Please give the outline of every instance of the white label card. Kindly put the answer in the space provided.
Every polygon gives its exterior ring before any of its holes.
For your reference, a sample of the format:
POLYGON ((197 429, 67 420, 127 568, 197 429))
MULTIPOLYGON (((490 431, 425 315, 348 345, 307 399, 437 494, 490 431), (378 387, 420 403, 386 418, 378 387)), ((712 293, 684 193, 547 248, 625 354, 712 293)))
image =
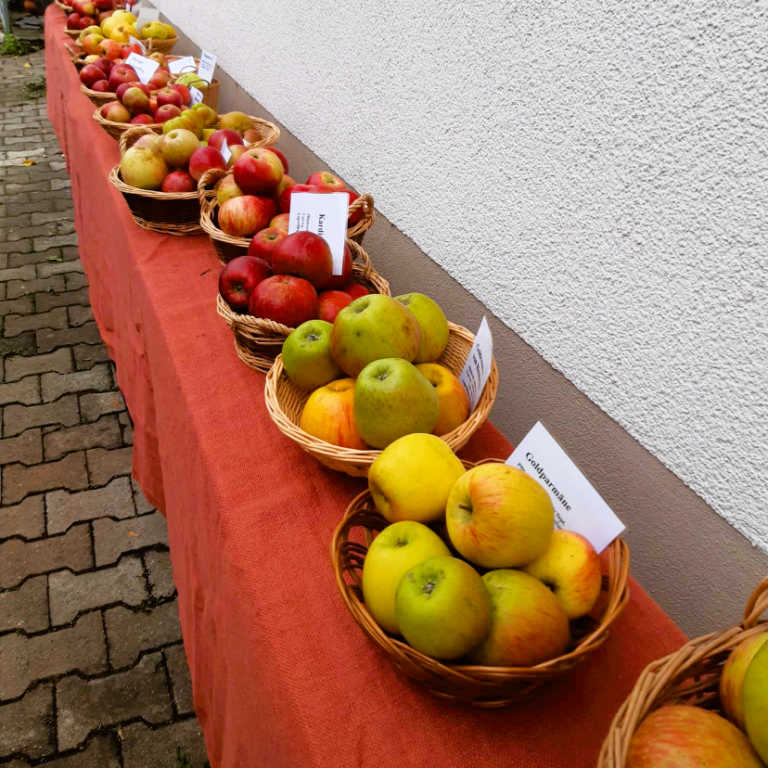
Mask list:
POLYGON ((333 275, 342 275, 349 204, 349 195, 345 193, 317 193, 304 192, 291 194, 289 220, 289 235, 299 231, 310 231, 323 237, 330 247, 333 258, 333 275))
POLYGON ((159 9, 149 8, 142 5, 137 8, 134 12, 137 17, 136 28, 140 35, 143 25, 151 21, 159 21, 160 13, 159 9))
POLYGON ((194 57, 190 56, 186 56, 184 57, 170 61, 168 64, 169 71, 173 74, 181 74, 187 72, 193 72, 196 66, 194 57))
POLYGON ((142 42, 136 38, 130 35, 129 40, 130 44, 136 44, 140 47, 142 55, 146 55, 146 48, 142 42))
POLYGON ((493 352, 493 342, 491 332, 486 318, 484 316, 470 352, 459 379, 466 392, 470 405, 470 413, 475 410, 491 371, 493 352))
POLYGON ((147 85, 159 67, 159 63, 132 52, 127 58, 125 63, 136 71, 141 83, 147 85))
POLYGON ((190 104, 193 105, 200 103, 202 103, 204 96, 202 92, 193 86, 191 86, 189 90, 191 95, 190 104))
POLYGON ((625 526, 619 519, 560 446, 541 423, 537 422, 516 448, 506 463, 518 468, 535 477, 549 494, 555 509, 555 528, 575 531, 588 539, 598 553, 602 552, 611 542, 625 530, 625 526))
POLYGON ((225 161, 225 162, 229 163, 232 153, 228 146, 227 140, 224 140, 220 149, 220 151, 225 161))
POLYGON ((210 84, 213 82, 213 77, 216 64, 216 56, 206 51, 201 51, 200 62, 197 73, 204 80, 210 84))

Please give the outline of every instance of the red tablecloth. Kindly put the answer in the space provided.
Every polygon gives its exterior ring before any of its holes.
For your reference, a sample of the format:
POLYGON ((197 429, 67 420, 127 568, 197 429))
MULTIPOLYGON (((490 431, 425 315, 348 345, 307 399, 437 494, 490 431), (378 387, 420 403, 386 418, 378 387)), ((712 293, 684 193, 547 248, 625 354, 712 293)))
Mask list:
MULTIPOLYGON (((235 356, 230 331, 214 312, 219 265, 206 236, 178 238, 148 233, 134 224, 122 196, 108 183, 107 172, 118 160, 118 146, 91 117, 95 107, 79 90, 79 79, 67 55, 63 12, 51 5, 46 14, 48 111, 69 162, 82 260, 89 278, 92 304, 103 337, 117 366, 118 380, 135 423, 134 473, 149 499, 166 514, 185 645, 192 675, 195 703, 214 768, 296 767, 339 768, 511 766, 587 768, 595 765, 602 739, 614 712, 647 662, 679 647, 686 638, 639 586, 632 584, 632 602, 602 649, 578 670, 524 706, 482 712, 439 701, 401 677, 361 634, 338 597, 329 559, 329 540, 342 511, 364 483, 327 470, 282 436, 270 421, 263 399, 264 377, 243 365, 235 356)), ((484 426, 464 451, 466 458, 509 455, 510 445, 491 425, 484 426)))

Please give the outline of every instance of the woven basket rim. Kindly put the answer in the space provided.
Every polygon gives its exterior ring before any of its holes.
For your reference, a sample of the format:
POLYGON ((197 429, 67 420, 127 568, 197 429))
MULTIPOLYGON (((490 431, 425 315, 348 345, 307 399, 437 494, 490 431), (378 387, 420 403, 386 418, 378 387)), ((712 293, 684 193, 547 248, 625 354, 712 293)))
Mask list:
POLYGON ((120 123, 107 120, 100 115, 100 108, 97 108, 93 115, 94 120, 95 120, 105 128, 111 128, 126 131, 133 128, 139 127, 152 129, 153 133, 158 133, 158 129, 162 130, 163 123, 156 123, 139 125, 128 123, 120 123))
MULTIPOLYGON (((603 575, 603 590, 608 596, 596 625, 575 643, 566 654, 532 667, 494 667, 437 661, 414 649, 403 640, 389 635, 375 622, 354 590, 359 584, 359 575, 354 577, 355 585, 348 583, 344 573, 360 568, 371 540, 369 524, 373 522, 384 528, 389 524, 376 510, 369 491, 365 490, 351 501, 334 532, 331 544, 331 555, 337 586, 347 609, 365 635, 388 654, 398 667, 397 658, 406 655, 410 666, 423 667, 427 678, 443 678, 444 688, 437 683, 426 683, 433 693, 481 707, 499 707, 527 698, 541 686, 571 669, 604 642, 611 628, 630 600, 629 582, 630 560, 629 547, 619 536, 607 547, 608 573, 603 575), (349 541, 349 532, 360 527, 366 529, 366 547, 349 541), (479 687, 483 692, 480 696, 468 696, 461 691, 466 685, 479 687), (511 691, 509 686, 522 688, 519 693, 511 691), (457 684, 456 690, 451 690, 453 684, 457 684)), ((485 463, 503 463, 503 459, 492 459, 477 463, 462 461, 466 469, 485 463)))
POLYGON ((683 702, 717 709, 719 705, 718 689, 723 666, 730 652, 745 639, 768 632, 768 617, 760 619, 768 610, 768 577, 759 583, 748 601, 741 621, 726 629, 693 639, 671 654, 650 663, 640 675, 631 692, 617 711, 601 749, 597 768, 624 768, 630 743, 637 729, 647 715, 668 703, 683 702))
POLYGON ((105 101, 112 101, 117 99, 116 93, 110 91, 104 92, 96 91, 87 87, 82 82, 80 89, 83 94, 87 96, 92 100, 97 99, 105 101))
MULTIPOLYGON (((282 355, 278 355, 268 373, 265 385, 265 400, 270 417, 281 432, 320 460, 326 459, 331 461, 336 465, 347 465, 351 468, 363 465, 370 466, 382 451, 374 449, 358 450, 336 446, 312 436, 299 428, 283 410, 277 393, 279 380, 286 376, 282 361, 282 355)), ((496 399, 499 375, 494 356, 491 371, 477 405, 464 423, 452 431, 440 437, 455 452, 465 445, 470 436, 485 422, 496 399)), ((475 337, 467 328, 448 322, 450 333, 459 336, 470 344, 474 343, 475 337)))

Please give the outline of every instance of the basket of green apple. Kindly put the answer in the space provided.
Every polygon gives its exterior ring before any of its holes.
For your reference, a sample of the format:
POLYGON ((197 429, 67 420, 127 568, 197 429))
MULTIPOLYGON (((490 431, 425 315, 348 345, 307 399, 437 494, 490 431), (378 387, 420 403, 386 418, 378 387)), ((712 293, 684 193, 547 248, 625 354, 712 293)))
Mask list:
MULTIPOLYGON (((210 107, 214 110, 218 110, 218 103, 219 81, 214 78, 210 83, 202 78, 195 72, 183 72, 174 79, 175 83, 183 85, 188 88, 196 88, 202 95, 202 103, 210 107)), ((183 57, 168 57, 169 63, 183 57)), ((199 59, 194 59, 196 67, 199 65, 199 59)))
MULTIPOLYGON (((252 240, 248 255, 238 257, 227 263, 220 274, 217 312, 232 329, 238 356, 249 367, 264 373, 270 370, 286 339, 297 326, 310 320, 332 322, 339 310, 359 296, 371 294, 390 295, 388 282, 373 269, 369 256, 361 246, 351 240, 347 240, 340 274, 334 276, 331 249, 323 238, 311 232, 298 232, 288 236, 281 220, 278 226, 263 228, 252 240)), ((267 224, 276 210, 266 203, 253 202, 255 206, 266 206, 266 210, 259 209, 263 224, 267 224)))
POLYGON ((768 761, 768 581, 767 577, 758 586, 749 599, 741 621, 725 630, 694 639, 672 654, 650 664, 641 675, 615 717, 600 754, 598 768, 650 768, 657 766, 728 768, 762 768, 768 761))
POLYGON ((368 489, 352 501, 333 536, 331 551, 337 585, 345 605, 365 635, 385 653, 398 670, 441 698, 486 708, 501 707, 527 699, 583 661, 606 640, 610 628, 629 601, 629 551, 622 539, 613 540, 602 559, 587 539, 574 531, 554 530, 554 508, 549 495, 537 479, 496 459, 476 465, 461 461, 434 435, 410 434, 388 445, 369 469, 368 489))
POLYGON ((266 378, 265 397, 271 419, 284 434, 329 468, 355 476, 366 476, 383 448, 408 433, 435 433, 454 451, 460 450, 488 416, 496 397, 499 376, 495 361, 474 409, 459 378, 474 344, 475 336, 463 327, 448 322, 440 307, 426 295, 414 293, 396 297, 369 295, 351 301, 326 322, 317 319, 300 324, 288 337, 266 378))

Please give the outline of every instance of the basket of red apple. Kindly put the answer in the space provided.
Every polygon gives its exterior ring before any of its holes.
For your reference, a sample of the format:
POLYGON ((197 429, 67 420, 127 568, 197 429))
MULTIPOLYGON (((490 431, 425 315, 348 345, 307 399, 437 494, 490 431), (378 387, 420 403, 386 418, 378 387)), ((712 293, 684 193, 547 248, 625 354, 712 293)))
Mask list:
POLYGON ((329 173, 321 172, 311 175, 306 185, 297 185, 289 175, 289 165, 284 153, 277 151, 277 161, 273 154, 240 150, 230 144, 232 151, 238 153, 232 157, 232 173, 226 176, 220 175, 217 185, 217 196, 202 207, 201 223, 205 232, 209 235, 219 258, 225 264, 232 259, 247 254, 252 236, 257 232, 243 216, 231 214, 236 209, 242 207, 242 203, 229 203, 231 199, 246 196, 272 199, 277 207, 277 213, 288 215, 290 211, 290 200, 293 192, 312 192, 316 193, 345 192, 349 198, 349 207, 347 237, 361 244, 364 234, 375 222, 374 198, 347 189, 343 181, 329 173))
MULTIPOLYGON (((210 165, 212 155, 219 155, 212 160, 220 163, 224 162, 220 153, 212 147, 203 146, 193 131, 180 128, 158 136, 149 126, 136 125, 129 128, 120 138, 121 162, 110 171, 110 181, 123 195, 137 224, 148 230, 181 236, 199 233, 200 198, 196 182, 210 165)), ((208 194, 215 194, 211 189, 208 194)))
POLYGON ((554 508, 549 495, 537 479, 496 459, 476 465, 460 461, 445 443, 432 435, 410 434, 389 444, 370 467, 367 490, 352 501, 333 535, 331 551, 337 584, 346 606, 365 635, 377 645, 403 674, 427 687, 436 696, 481 707, 499 707, 525 700, 584 660, 605 641, 610 628, 628 602, 629 552, 623 540, 615 539, 601 558, 587 539, 575 532, 554 529, 554 508))
POLYGON ((728 629, 692 640, 676 652, 649 665, 638 679, 632 692, 618 711, 600 753, 598 768, 651 768, 657 766, 680 768, 763 768, 768 762, 768 583, 767 577, 758 586, 749 599, 741 621, 728 629))
MULTIPOLYGON (((466 328, 449 323, 440 307, 424 294, 412 293, 393 298, 373 295, 358 297, 326 321, 316 320, 302 323, 286 340, 281 353, 268 373, 265 394, 268 410, 278 429, 329 468, 355 476, 367 476, 372 463, 391 442, 410 433, 434 433, 454 451, 459 451, 487 418, 497 395, 498 373, 495 360, 491 360, 491 372, 474 409, 459 378, 476 339, 466 328)), ((259 287, 251 301, 260 306, 259 287)))
POLYGON ((249 255, 238 257, 227 263, 220 274, 217 312, 230 326, 233 332, 237 354, 246 365, 261 372, 268 372, 287 338, 296 326, 311 319, 332 323, 338 311, 359 296, 371 294, 390 295, 389 285, 372 267, 369 256, 360 245, 349 239, 346 244, 340 274, 334 275, 331 251, 324 239, 310 232, 299 232, 287 236, 287 226, 280 222, 280 227, 269 227, 258 233, 251 243, 249 255))

